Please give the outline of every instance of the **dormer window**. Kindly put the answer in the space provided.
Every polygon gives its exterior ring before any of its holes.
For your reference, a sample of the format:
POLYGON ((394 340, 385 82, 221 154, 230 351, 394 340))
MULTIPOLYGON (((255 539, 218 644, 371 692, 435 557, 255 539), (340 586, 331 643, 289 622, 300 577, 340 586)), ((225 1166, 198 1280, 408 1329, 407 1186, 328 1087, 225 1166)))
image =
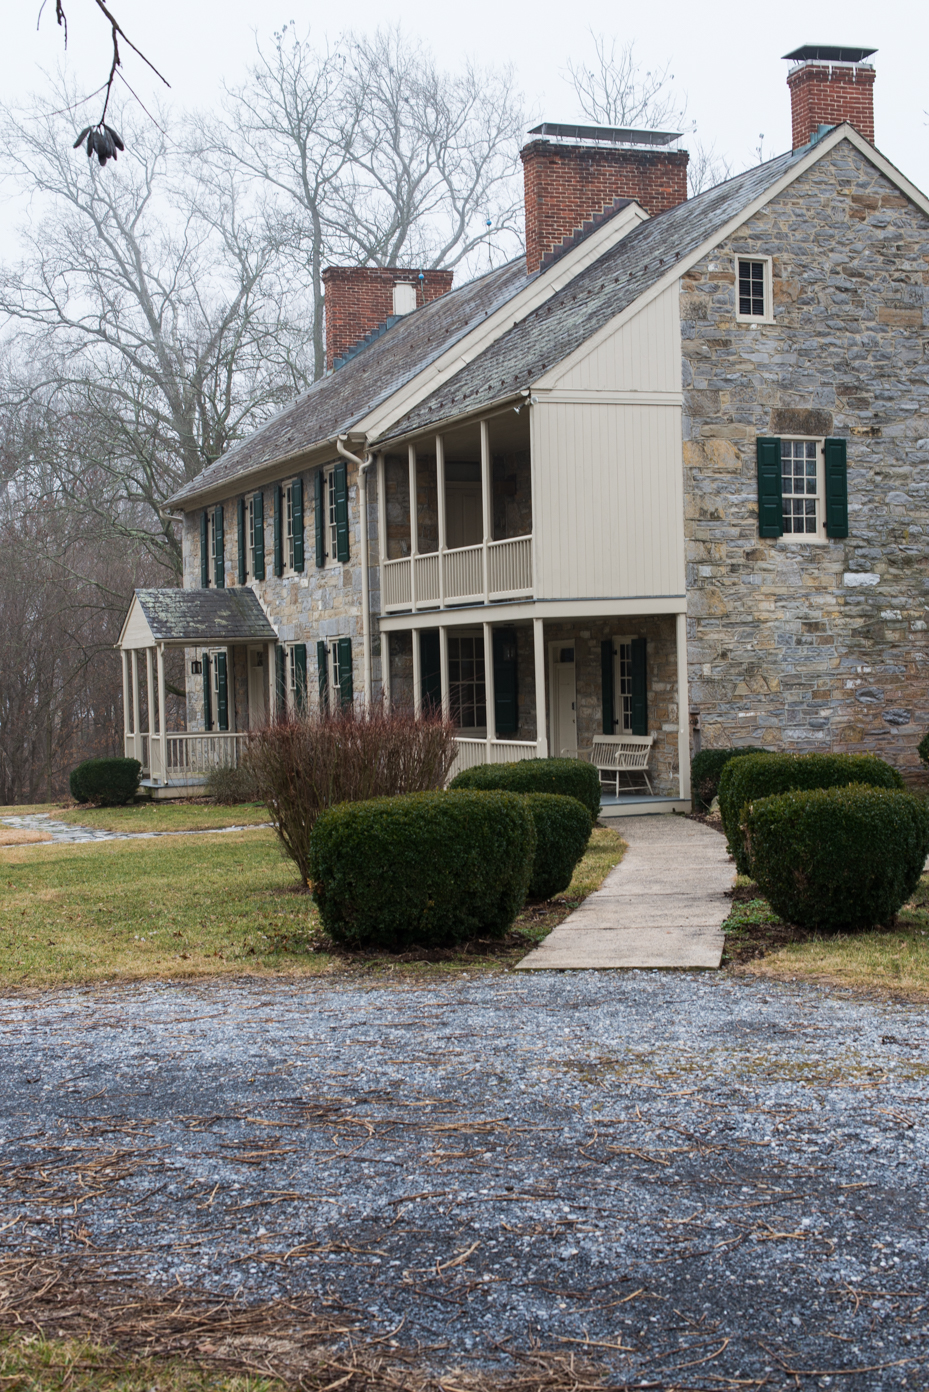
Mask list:
POLYGON ((741 258, 737 258, 736 309, 737 320, 744 322, 773 322, 773 307, 771 258, 741 258))
POLYGON ((417 294, 415 285, 407 282, 398 282, 393 285, 393 313, 401 317, 414 311, 417 307, 417 294))

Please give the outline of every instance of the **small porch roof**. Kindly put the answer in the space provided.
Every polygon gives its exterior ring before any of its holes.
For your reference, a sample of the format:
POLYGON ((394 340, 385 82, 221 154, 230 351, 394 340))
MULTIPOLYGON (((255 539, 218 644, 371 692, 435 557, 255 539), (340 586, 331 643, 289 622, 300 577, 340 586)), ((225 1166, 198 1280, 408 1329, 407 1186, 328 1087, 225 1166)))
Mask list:
POLYGON ((239 643, 272 643, 277 641, 277 635, 254 592, 246 586, 228 589, 136 589, 116 647, 125 650, 148 648, 156 645, 201 647, 215 645, 224 646, 239 643))

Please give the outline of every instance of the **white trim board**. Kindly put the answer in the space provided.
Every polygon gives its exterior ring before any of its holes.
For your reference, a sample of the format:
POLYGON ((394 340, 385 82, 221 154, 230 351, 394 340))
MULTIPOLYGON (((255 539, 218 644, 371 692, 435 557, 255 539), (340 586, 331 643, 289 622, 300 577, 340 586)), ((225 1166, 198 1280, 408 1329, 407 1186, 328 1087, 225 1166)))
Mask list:
POLYGON ((632 618, 686 613, 687 595, 664 597, 641 597, 602 599, 532 600, 469 606, 376 616, 380 631, 386 633, 428 628, 469 626, 479 622, 502 623, 535 619, 555 621, 565 619, 632 618))

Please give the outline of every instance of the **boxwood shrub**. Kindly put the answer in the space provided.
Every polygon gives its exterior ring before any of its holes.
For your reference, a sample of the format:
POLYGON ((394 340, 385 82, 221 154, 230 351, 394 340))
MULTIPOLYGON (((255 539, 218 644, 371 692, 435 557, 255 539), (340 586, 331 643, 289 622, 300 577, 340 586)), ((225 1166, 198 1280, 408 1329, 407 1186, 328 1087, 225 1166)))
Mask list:
POLYGON ((570 758, 527 759, 510 763, 477 765, 458 774, 450 785, 452 789, 501 790, 519 793, 545 793, 573 797, 587 807, 593 824, 597 821, 600 811, 600 778, 596 768, 582 760, 570 758))
POLYGON ((695 811, 708 811, 717 794, 719 782, 723 768, 733 758, 764 752, 761 748, 752 746, 738 748, 704 749, 697 753, 691 763, 691 785, 695 811))
POLYGON ((342 804, 320 813, 310 840, 310 871, 314 896, 327 934, 350 947, 400 951, 412 946, 449 947, 473 937, 503 937, 525 902, 537 836, 527 800, 512 793, 460 791, 418 793, 342 804))
POLYGON ((69 784, 71 795, 79 803, 93 803, 101 805, 121 805, 132 801, 139 786, 141 767, 140 761, 129 758, 114 757, 87 760, 75 767, 70 773, 69 784))
POLYGON ((866 929, 889 922, 917 887, 929 849, 929 808, 924 800, 910 793, 856 784, 844 787, 787 793, 755 800, 745 809, 745 824, 754 878, 775 912, 786 920, 807 927, 829 929, 866 929))
POLYGON ((752 868, 740 827, 743 807, 754 800, 795 790, 841 787, 855 783, 900 790, 905 786, 900 774, 877 756, 866 755, 766 753, 731 761, 724 767, 719 784, 720 810, 730 852, 734 856, 739 874, 752 874, 752 868))
POLYGON ((589 810, 575 798, 543 793, 523 795, 535 825, 536 844, 527 896, 530 900, 547 900, 567 889, 571 882, 575 868, 582 857, 590 838, 591 828, 589 810))

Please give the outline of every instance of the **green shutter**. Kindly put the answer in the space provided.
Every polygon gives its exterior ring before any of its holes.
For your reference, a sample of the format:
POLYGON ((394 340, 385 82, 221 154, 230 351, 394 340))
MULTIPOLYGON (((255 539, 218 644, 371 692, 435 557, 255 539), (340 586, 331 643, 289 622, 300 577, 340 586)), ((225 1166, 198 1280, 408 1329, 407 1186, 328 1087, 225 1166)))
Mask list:
POLYGON ((291 486, 293 542, 293 567, 296 572, 303 572, 305 564, 303 489, 302 479, 295 479, 291 486))
POLYGON ((421 681, 421 698, 424 715, 440 711, 442 703, 440 645, 439 633, 437 629, 424 629, 419 632, 421 681))
POLYGON ((203 510, 200 517, 200 579, 201 587, 205 588, 209 587, 210 579, 209 532, 207 511, 203 510))
POLYGON ((758 438, 756 442, 758 496, 759 536, 764 537, 780 537, 783 533, 783 519, 781 453, 780 438, 758 438))
POLYGON ((614 734, 617 726, 615 707, 614 659, 615 653, 613 639, 601 640, 601 681, 602 703, 602 733, 608 735, 614 734))
POLYGON ((246 503, 244 498, 240 497, 237 504, 237 583, 241 586, 245 585, 247 577, 246 550, 246 503))
POLYGON ((322 568, 325 564, 325 529, 324 506, 324 478, 322 470, 318 470, 314 477, 314 513, 315 535, 316 566, 322 568))
POLYGON ((634 638, 631 643, 631 731, 632 735, 645 736, 648 732, 646 642, 645 638, 634 638))
POLYGON ((211 661, 209 654, 204 653, 202 659, 204 713, 204 731, 210 731, 213 725, 212 706, 211 661))
POLYGON ((350 638, 339 638, 338 643, 338 657, 340 684, 340 699, 342 707, 351 706, 353 701, 353 683, 351 642, 350 638))
POLYGON ((348 508, 347 467, 344 462, 335 466, 332 475, 332 483, 335 493, 336 530, 337 550, 336 560, 343 563, 349 561, 349 531, 348 508))
POLYGON ((292 659, 294 663, 295 675, 295 700, 297 711, 305 712, 307 704, 307 650, 305 644, 295 644, 292 648, 292 659))
POLYGON ((264 520, 263 513, 263 495, 260 491, 253 498, 253 541, 255 578, 259 580, 265 580, 264 520))
POLYGON ((217 676, 217 722, 219 731, 229 731, 229 714, 227 668, 227 656, 225 652, 219 652, 215 657, 217 676))
POLYGON ((218 506, 214 511, 214 581, 217 588, 224 588, 225 582, 224 537, 224 514, 222 506, 218 506))
POLYGON ((329 710, 328 654, 326 643, 320 639, 317 643, 317 656, 319 703, 321 712, 329 710))
POLYGON ((517 634, 514 628, 494 628, 492 636, 494 689, 494 704, 496 737, 516 735, 518 724, 518 691, 517 634))
POLYGON ((825 461, 825 489, 826 535, 831 538, 846 538, 849 534, 848 515, 847 440, 839 438, 825 439, 824 447, 825 461))
POLYGON ((285 657, 284 648, 279 643, 275 648, 275 670, 277 719, 283 718, 286 713, 287 699, 285 657))
POLYGON ((278 577, 283 576, 283 550, 282 527, 283 494, 281 485, 275 485, 273 493, 273 535, 274 557, 274 574, 278 577))

